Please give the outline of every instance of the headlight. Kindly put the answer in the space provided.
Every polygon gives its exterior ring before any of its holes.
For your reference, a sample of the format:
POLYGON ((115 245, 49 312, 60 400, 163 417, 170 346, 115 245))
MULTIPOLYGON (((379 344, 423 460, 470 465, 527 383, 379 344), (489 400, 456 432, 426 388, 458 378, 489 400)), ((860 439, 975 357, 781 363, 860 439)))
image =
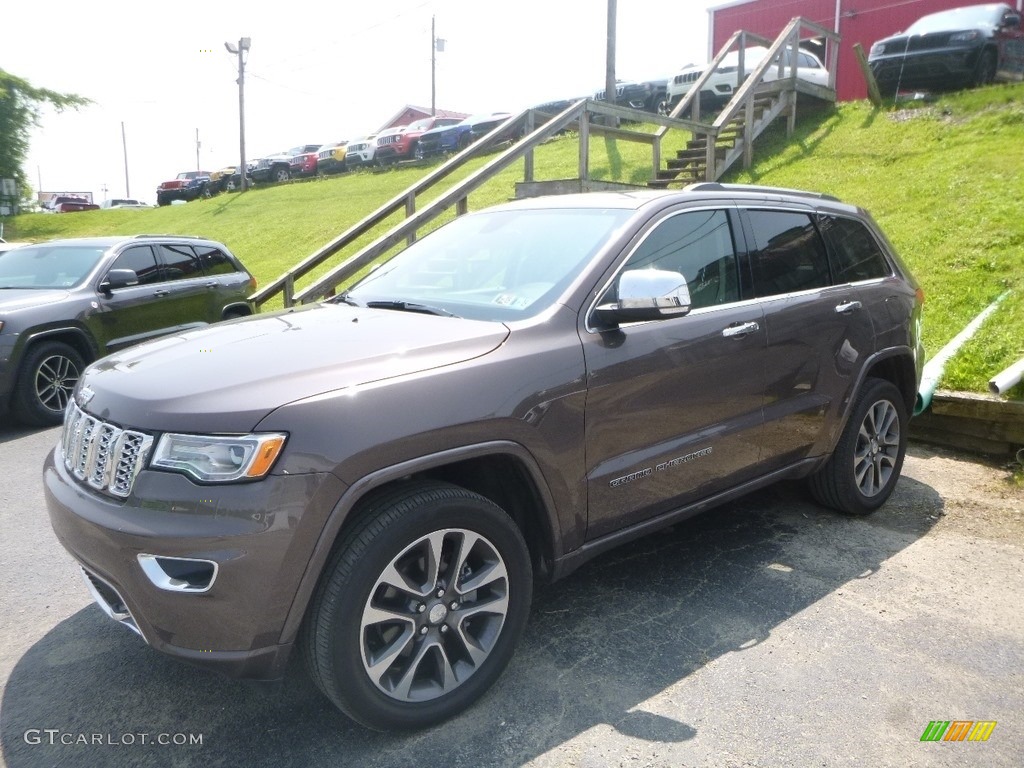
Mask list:
POLYGON ((950 42, 968 42, 977 39, 980 35, 979 31, 973 30, 965 31, 953 34, 949 38, 950 42))
POLYGON ((882 55, 885 51, 885 45, 880 43, 874 43, 869 52, 869 56, 882 55))
POLYGON ((261 433, 237 436, 215 436, 166 433, 159 439, 151 461, 151 468, 182 472, 202 482, 224 482, 260 478, 267 474, 281 452, 287 435, 279 433, 261 433))

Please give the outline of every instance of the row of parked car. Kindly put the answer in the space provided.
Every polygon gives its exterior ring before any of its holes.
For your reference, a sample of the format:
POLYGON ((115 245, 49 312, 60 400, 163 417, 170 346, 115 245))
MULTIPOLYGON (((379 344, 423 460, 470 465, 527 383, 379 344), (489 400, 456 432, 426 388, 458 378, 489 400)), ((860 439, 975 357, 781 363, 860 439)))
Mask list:
MULTIPOLYGON (((304 144, 248 162, 247 180, 251 184, 284 182, 291 179, 338 173, 370 165, 384 166, 405 160, 418 159, 461 150, 510 117, 509 112, 493 112, 465 117, 441 116, 423 118, 407 125, 388 128, 378 133, 352 140, 342 140, 325 144, 304 144)), ((157 189, 157 205, 168 205, 178 200, 189 201, 240 188, 241 179, 237 163, 213 172, 201 171, 186 171, 163 183, 157 189)))

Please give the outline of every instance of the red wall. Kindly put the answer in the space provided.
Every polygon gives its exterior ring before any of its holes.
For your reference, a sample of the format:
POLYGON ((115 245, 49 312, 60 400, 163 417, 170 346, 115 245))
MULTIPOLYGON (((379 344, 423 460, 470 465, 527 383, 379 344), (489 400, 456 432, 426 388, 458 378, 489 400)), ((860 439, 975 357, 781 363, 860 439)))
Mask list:
MULTIPOLYGON (((837 97, 842 101, 866 98, 867 88, 853 52, 853 44, 860 42, 866 55, 874 42, 904 29, 917 19, 929 13, 975 3, 970 0, 840 0, 840 18, 839 33, 842 38, 837 68, 837 97)), ((742 29, 773 39, 780 33, 793 17, 801 16, 829 29, 835 29, 836 0, 751 0, 742 4, 722 6, 710 10, 710 33, 713 56, 736 30, 742 29)), ((1018 7, 1016 0, 1009 0, 1008 5, 1018 7)))

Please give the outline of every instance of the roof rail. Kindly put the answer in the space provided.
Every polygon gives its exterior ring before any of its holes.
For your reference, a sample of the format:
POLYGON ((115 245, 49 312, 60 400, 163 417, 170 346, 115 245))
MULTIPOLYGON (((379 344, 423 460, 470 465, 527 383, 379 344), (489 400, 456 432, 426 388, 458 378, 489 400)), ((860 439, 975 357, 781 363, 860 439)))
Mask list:
POLYGON ((197 235, 191 235, 168 233, 158 234, 147 233, 133 235, 129 236, 134 239, 153 238, 176 238, 185 239, 206 240, 209 238, 197 235))
POLYGON ((699 182, 686 186, 685 191, 702 192, 714 191, 733 192, 746 192, 787 195, 806 197, 837 202, 843 202, 838 198, 829 194, 779 187, 773 187, 757 185, 739 184, 725 184, 718 182, 699 182))

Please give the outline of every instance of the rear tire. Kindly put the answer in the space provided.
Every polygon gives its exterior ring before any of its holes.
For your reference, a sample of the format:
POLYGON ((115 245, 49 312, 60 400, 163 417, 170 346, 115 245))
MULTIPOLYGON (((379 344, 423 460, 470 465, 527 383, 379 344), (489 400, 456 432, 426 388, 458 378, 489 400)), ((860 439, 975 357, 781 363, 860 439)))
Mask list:
POLYGON ((483 497, 453 485, 435 482, 406 482, 377 494, 362 503, 352 526, 336 547, 312 601, 300 641, 311 677, 330 700, 350 717, 368 727, 383 730, 423 728, 450 717, 466 708, 490 687, 507 664, 524 629, 531 601, 532 577, 530 556, 520 531, 504 511, 483 497))
POLYGON ((73 390, 85 366, 83 358, 73 347, 61 342, 52 341, 38 344, 30 348, 20 370, 14 393, 14 410, 20 421, 29 426, 52 426, 62 423, 64 411, 71 398, 73 390))
POLYGON ((822 504, 849 514, 866 515, 878 509, 890 496, 900 475, 907 444, 907 409, 900 391, 890 381, 868 377, 861 389, 842 434, 829 461, 808 479, 811 494, 822 504))

